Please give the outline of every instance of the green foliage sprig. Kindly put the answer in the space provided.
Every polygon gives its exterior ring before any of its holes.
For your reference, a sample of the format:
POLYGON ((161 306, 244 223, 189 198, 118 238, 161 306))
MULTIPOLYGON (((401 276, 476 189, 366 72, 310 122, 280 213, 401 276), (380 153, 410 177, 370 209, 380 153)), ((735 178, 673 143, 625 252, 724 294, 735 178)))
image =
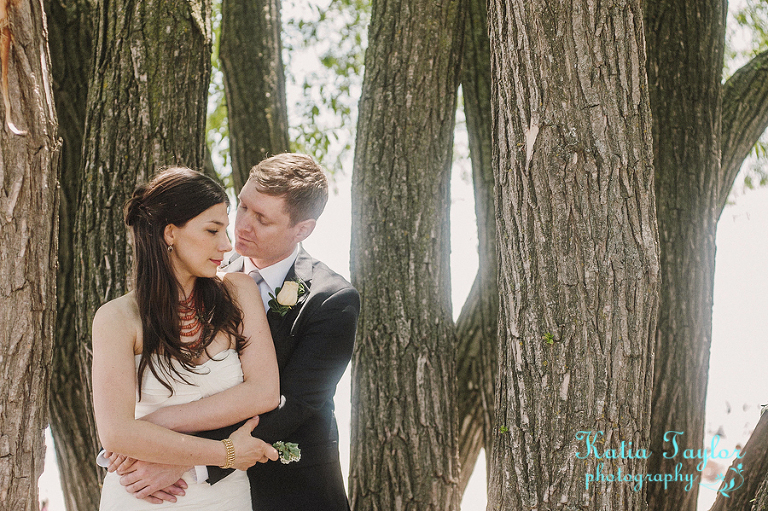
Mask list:
POLYGON ((301 457, 301 452, 297 443, 279 441, 272 444, 279 454, 279 458, 282 464, 287 464, 300 461, 301 457))

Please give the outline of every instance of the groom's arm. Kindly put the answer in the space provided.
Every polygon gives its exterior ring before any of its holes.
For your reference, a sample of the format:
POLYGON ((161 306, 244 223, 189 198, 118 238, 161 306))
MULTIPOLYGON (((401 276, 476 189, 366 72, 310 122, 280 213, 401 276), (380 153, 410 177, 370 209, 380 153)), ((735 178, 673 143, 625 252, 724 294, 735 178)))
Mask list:
MULTIPOLYGON (((360 306, 358 291, 351 287, 345 287, 321 301, 316 311, 307 311, 309 314, 297 340, 295 349, 286 365, 281 372, 281 392, 285 399, 279 408, 260 416, 259 424, 252 434, 268 443, 289 438, 292 433, 321 410, 324 404, 334 396, 337 384, 344 372, 351 358, 360 306)), ((217 467, 208 467, 209 482, 214 483, 230 473, 217 467)), ((221 439, 229 428, 200 434, 208 438, 221 439)))

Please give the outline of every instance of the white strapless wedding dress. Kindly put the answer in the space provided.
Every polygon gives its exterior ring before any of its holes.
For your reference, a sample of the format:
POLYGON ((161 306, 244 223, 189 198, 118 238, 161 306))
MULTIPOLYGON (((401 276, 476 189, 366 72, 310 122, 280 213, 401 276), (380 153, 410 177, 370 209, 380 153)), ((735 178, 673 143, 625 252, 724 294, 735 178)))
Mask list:
MULTIPOLYGON (((127 492, 119 481, 119 476, 115 473, 108 473, 104 480, 99 511, 149 511, 153 510, 196 511, 208 510, 225 511, 251 511, 250 487, 246 472, 237 470, 213 486, 206 483, 196 483, 192 470, 182 476, 188 485, 184 496, 178 497, 176 503, 153 504, 137 499, 127 492)), ((182 365, 177 365, 178 370, 192 386, 172 379, 173 395, 155 378, 151 371, 145 369, 141 401, 136 400, 135 417, 139 418, 159 408, 191 402, 227 389, 244 381, 238 353, 232 349, 217 354, 214 358, 197 367, 198 374, 183 370, 182 365)), ((136 355, 137 369, 140 359, 140 355, 136 355)))

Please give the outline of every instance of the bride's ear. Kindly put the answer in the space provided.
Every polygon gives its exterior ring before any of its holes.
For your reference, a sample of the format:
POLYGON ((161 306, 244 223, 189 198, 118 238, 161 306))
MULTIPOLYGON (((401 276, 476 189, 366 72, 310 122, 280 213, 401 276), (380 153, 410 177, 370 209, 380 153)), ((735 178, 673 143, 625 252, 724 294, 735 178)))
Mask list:
POLYGON ((175 239, 175 234, 176 226, 172 224, 165 225, 164 234, 164 240, 167 246, 173 246, 175 239))

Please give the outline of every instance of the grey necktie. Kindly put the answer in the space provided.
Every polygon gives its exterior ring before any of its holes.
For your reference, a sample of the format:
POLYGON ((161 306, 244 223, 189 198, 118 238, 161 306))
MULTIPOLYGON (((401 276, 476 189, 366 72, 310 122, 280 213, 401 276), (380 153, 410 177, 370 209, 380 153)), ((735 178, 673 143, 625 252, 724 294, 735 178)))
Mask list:
POLYGON ((255 281, 257 285, 260 285, 263 281, 264 283, 264 279, 258 270, 259 269, 255 269, 249 272, 249 276, 255 281))

